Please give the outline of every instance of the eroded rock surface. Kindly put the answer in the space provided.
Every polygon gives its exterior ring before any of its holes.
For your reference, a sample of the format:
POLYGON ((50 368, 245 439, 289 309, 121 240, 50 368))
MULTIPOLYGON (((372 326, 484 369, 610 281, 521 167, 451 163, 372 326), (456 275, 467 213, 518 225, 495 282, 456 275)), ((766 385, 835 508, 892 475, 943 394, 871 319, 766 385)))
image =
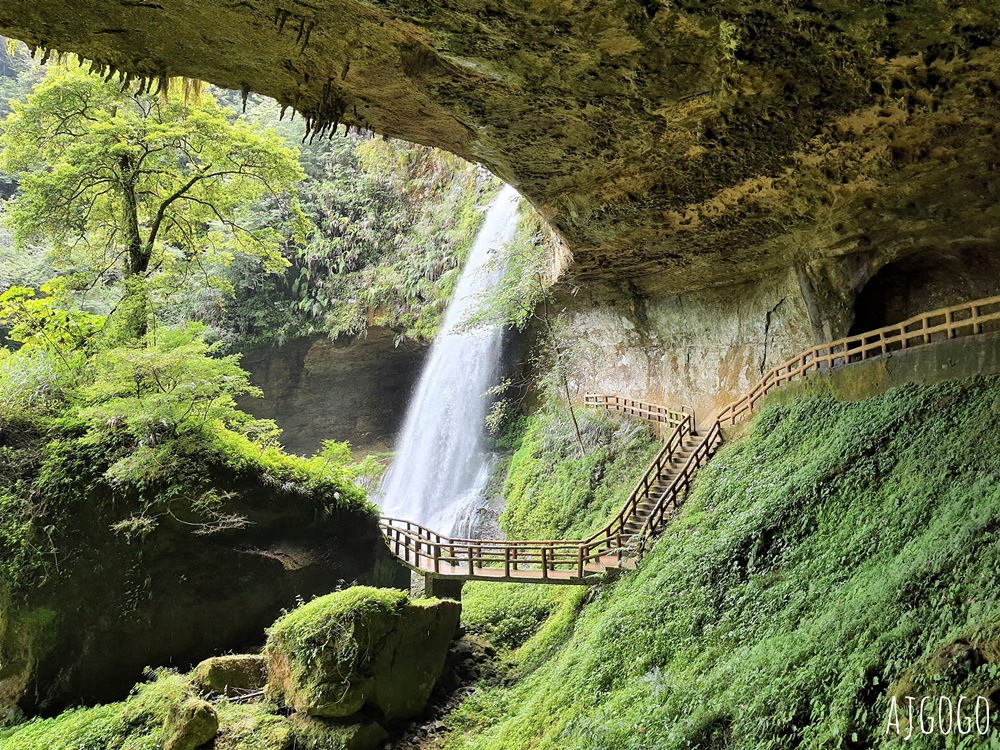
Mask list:
POLYGON ((259 655, 228 655, 206 659, 197 665, 192 674, 192 680, 202 694, 232 697, 262 689, 266 686, 267 668, 266 659, 259 655))
POLYGON ((383 328, 370 328, 364 336, 354 339, 345 338, 331 341, 326 335, 296 339, 283 345, 256 349, 246 353, 241 363, 264 393, 263 399, 243 399, 239 405, 255 417, 274 419, 283 431, 281 442, 289 452, 307 455, 320 451, 324 440, 348 441, 356 453, 386 448, 401 425, 410 393, 420 372, 428 348, 408 340, 396 345, 393 332, 383 328))
POLYGON ((676 293, 715 284, 755 280, 801 262, 876 249, 890 258, 918 247, 962 240, 997 242, 1000 185, 991 176, 1000 158, 996 128, 1000 118, 1000 13, 992 0, 957 3, 923 0, 902 4, 842 2, 665 2, 661 0, 332 0, 204 3, 200 0, 6 0, 0 8, 0 32, 40 46, 81 53, 96 62, 145 76, 183 75, 268 94, 302 112, 318 129, 339 122, 442 148, 483 163, 526 195, 569 242, 577 278, 630 279, 640 290, 676 293))
POLYGON ((166 720, 164 727, 164 750, 195 750, 214 738, 219 728, 219 721, 216 711, 210 703, 196 699, 188 699, 172 709, 166 720))

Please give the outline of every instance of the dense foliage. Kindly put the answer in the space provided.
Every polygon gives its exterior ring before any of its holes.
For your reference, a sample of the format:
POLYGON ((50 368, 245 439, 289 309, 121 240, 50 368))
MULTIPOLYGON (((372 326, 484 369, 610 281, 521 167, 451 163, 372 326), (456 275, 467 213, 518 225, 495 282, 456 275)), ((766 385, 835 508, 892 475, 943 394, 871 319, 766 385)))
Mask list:
MULTIPOLYGON (((166 739, 164 726, 172 708, 198 695, 189 676, 163 669, 150 672, 150 681, 137 686, 126 700, 116 703, 70 710, 50 719, 38 719, 6 731, 0 729, 0 745, 6 750, 151 750, 162 750, 166 739)), ((219 732, 212 744, 213 750, 274 750, 288 746, 292 736, 288 722, 280 715, 278 706, 268 701, 246 704, 232 703, 224 698, 214 701, 213 706, 219 718, 219 732)))
POLYGON ((0 320, 11 325, 10 336, 21 346, 16 350, 0 349, 0 572, 7 584, 20 591, 38 587, 67 566, 74 552, 85 550, 89 527, 112 513, 116 531, 130 538, 148 536, 165 517, 182 518, 195 532, 209 533, 239 526, 242 520, 229 509, 233 498, 220 489, 220 480, 231 484, 242 476, 269 477, 271 482, 314 496, 318 506, 367 508, 363 491, 352 482, 345 452, 308 459, 290 457, 278 449, 274 422, 253 419, 236 407, 235 397, 256 392, 234 356, 220 357, 205 340, 203 325, 162 329, 137 341, 117 341, 116 326, 100 316, 53 309, 50 298, 34 299, 28 290, 14 288, 0 296, 0 320))
MULTIPOLYGON (((483 209, 500 185, 484 171, 449 154, 425 147, 351 134, 301 145, 301 160, 308 177, 298 190, 309 228, 304 242, 289 242, 285 254, 291 266, 280 278, 262 274, 259 264, 243 262, 232 267, 232 278, 238 294, 234 304, 219 308, 218 327, 229 336, 236 335, 240 346, 289 338, 295 335, 324 332, 332 336, 361 334, 369 325, 390 327, 401 336, 428 340, 434 334, 482 219, 483 209)), ((276 126, 290 143, 300 143, 303 133, 301 124, 278 123, 273 103, 256 102, 250 114, 263 125, 276 126)), ((260 205, 262 220, 281 225, 280 206, 260 205)))
MULTIPOLYGON (((0 133, 0 169, 19 178, 18 190, 6 205, 7 221, 14 231, 15 251, 25 252, 36 246, 44 247, 67 277, 68 287, 80 293, 106 287, 129 304, 117 303, 118 314, 141 315, 136 327, 144 331, 149 316, 165 317, 157 311, 171 303, 172 292, 197 282, 228 289, 226 278, 219 270, 229 265, 236 253, 259 259, 267 270, 277 271, 287 264, 280 251, 281 235, 268 225, 257 223, 245 207, 267 196, 281 199, 303 176, 296 154, 274 134, 233 116, 210 95, 187 96, 163 91, 157 96, 143 95, 74 66, 52 65, 24 102, 14 101, 0 133), (141 296, 142 304, 137 312, 129 307, 141 296)), ((297 216, 294 198, 287 209, 297 216)))
MULTIPOLYGON (((599 594, 571 626, 571 634, 534 672, 514 685, 485 686, 450 717, 452 748, 757 748, 897 746, 900 740, 886 734, 889 694, 993 695, 1000 689, 1000 489, 999 378, 986 378, 929 387, 909 386, 863 402, 846 404, 822 396, 770 408, 757 418, 748 437, 726 446, 701 473, 694 495, 639 568, 599 594)), ((993 736, 913 736, 906 747, 993 747, 998 738, 993 736)))
POLYGON ((130 266, 114 248, 138 241, 137 261, 160 272, 158 316, 167 321, 199 320, 207 323, 230 351, 307 334, 357 335, 371 325, 388 326, 401 337, 432 338, 488 203, 500 185, 488 173, 449 154, 424 147, 355 134, 304 142, 301 122, 280 121, 275 102, 252 95, 246 108, 238 93, 208 88, 195 98, 176 81, 169 96, 136 96, 116 82, 52 63, 46 69, 14 50, 0 56, 0 113, 16 110, 7 124, 9 148, 0 146, 0 198, 16 198, 0 215, 0 291, 11 283, 36 287, 53 275, 52 261, 71 278, 76 301, 96 313, 112 310, 118 296, 92 279, 96 273, 112 281, 130 266), (72 110, 88 115, 110 103, 116 107, 107 118, 52 138, 51 120, 72 110), (123 158, 135 167, 120 184, 134 188, 136 215, 129 238, 119 220, 127 217, 128 192, 111 190, 112 175, 127 176, 123 158), (223 149, 223 161, 242 157, 251 168, 221 181, 208 179, 223 149), (297 174, 276 172, 291 151, 298 151, 297 174), (19 250, 13 253, 10 227, 18 230, 19 250), (200 177, 182 196, 169 200, 194 177, 200 177), (44 162, 64 164, 57 170, 38 169, 44 162), (288 178, 306 177, 291 191, 288 178), (177 148, 194 150, 171 161, 177 148), (166 202, 165 216, 157 224, 156 215, 166 202))

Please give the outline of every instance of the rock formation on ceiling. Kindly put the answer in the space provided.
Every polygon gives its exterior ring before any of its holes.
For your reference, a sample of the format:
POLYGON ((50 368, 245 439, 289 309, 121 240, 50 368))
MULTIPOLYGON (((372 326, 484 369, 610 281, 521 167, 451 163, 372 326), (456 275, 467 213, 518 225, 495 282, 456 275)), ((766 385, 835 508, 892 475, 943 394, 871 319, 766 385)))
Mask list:
POLYGON ((5 0, 0 7, 0 32, 45 49, 78 53, 112 68, 147 77, 186 76, 267 94, 303 113, 318 130, 338 122, 446 149, 484 164, 521 190, 564 236, 575 256, 570 271, 581 279, 627 279, 643 292, 672 292, 762 278, 789 266, 875 248, 882 262, 920 242, 992 242, 997 232, 998 91, 1000 87, 1000 13, 992 0, 921 0, 861 3, 844 0, 342 0, 105 0, 5 0))

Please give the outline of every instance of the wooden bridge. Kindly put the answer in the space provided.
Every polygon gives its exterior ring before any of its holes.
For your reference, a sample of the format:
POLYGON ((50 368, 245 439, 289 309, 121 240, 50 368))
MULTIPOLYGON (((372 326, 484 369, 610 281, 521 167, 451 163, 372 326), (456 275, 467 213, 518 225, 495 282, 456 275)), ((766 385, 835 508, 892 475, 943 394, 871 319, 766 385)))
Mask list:
POLYGON ((460 582, 466 580, 512 581, 557 584, 586 584, 610 568, 632 568, 643 553, 646 540, 659 533, 685 500, 697 471, 709 460, 722 442, 722 426, 731 425, 753 413, 756 406, 773 389, 813 372, 856 363, 894 351, 924 346, 963 336, 977 335, 1000 330, 1000 295, 915 316, 899 324, 816 346, 772 369, 745 394, 718 410, 705 424, 697 428, 693 410, 674 411, 665 407, 615 395, 586 394, 585 405, 613 410, 662 425, 665 433, 664 445, 640 479, 620 511, 606 525, 584 540, 483 540, 451 538, 407 520, 383 517, 380 525, 388 547, 406 566, 432 579, 460 582))

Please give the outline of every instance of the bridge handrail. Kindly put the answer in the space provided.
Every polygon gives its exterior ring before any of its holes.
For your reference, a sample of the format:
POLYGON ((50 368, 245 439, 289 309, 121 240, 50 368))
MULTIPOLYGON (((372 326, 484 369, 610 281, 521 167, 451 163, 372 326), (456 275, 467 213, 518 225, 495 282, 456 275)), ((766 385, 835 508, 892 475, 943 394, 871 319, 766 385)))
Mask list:
POLYGON ((666 490, 661 495, 647 517, 640 531, 640 536, 650 535, 669 520, 667 513, 668 508, 679 509, 686 497, 695 474, 709 459, 717 446, 721 441, 721 426, 716 420, 709 428, 703 438, 696 446, 692 454, 679 469, 679 474, 666 490))
POLYGON ((664 442, 663 446, 647 468, 646 472, 640 478, 619 512, 608 523, 585 540, 586 543, 594 543, 602 534, 611 537, 621 534, 630 517, 635 514, 639 504, 650 495, 650 490, 657 482, 664 468, 670 465, 670 460, 674 453, 682 446, 684 441, 693 431, 693 421, 690 415, 682 414, 683 418, 674 428, 664 442))
POLYGON ((747 392, 719 410, 714 417, 718 422, 733 424, 746 413, 752 413, 755 404, 776 387, 804 376, 813 370, 830 369, 914 346, 910 342, 916 340, 916 346, 932 343, 934 337, 943 334, 947 339, 983 333, 983 325, 1000 320, 1000 295, 912 316, 899 323, 815 346, 771 369, 747 392))
POLYGON ((690 417, 686 413, 676 411, 660 405, 629 398, 616 394, 584 393, 584 404, 598 408, 612 409, 653 422, 675 427, 686 421, 690 417))

